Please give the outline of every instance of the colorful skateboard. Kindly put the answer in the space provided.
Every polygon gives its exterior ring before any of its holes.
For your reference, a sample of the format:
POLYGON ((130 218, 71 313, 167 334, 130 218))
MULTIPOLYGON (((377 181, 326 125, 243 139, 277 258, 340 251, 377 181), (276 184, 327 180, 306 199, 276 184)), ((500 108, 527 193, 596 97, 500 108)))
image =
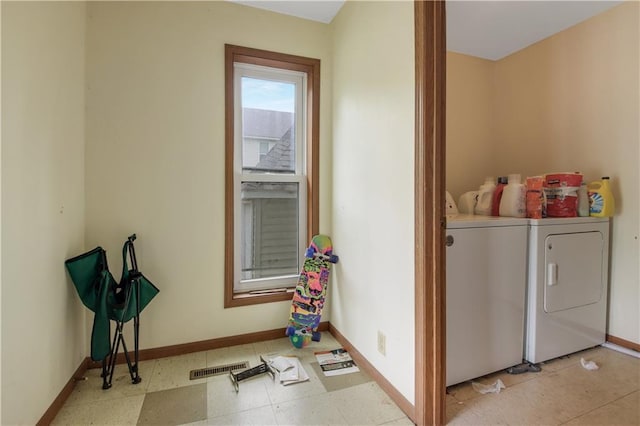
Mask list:
POLYGON ((332 243, 330 237, 323 235, 317 235, 312 238, 311 243, 305 254, 305 261, 294 292, 286 334, 296 348, 302 348, 306 346, 312 341, 319 341, 322 335, 317 331, 320 321, 326 293, 331 264, 339 262, 338 256, 332 254, 332 243))

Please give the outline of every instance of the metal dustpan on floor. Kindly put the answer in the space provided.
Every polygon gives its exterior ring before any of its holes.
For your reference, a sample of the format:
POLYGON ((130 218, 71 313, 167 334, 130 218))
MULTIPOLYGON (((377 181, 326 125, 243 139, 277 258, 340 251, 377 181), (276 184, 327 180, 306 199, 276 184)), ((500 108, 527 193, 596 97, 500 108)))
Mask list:
POLYGON ((103 361, 103 389, 110 388, 119 348, 122 345, 133 383, 139 383, 138 367, 139 315, 159 291, 138 269, 133 242, 136 238, 135 234, 128 238, 123 247, 123 269, 120 283, 116 282, 109 270, 105 250, 99 247, 66 261, 65 265, 81 300, 86 307, 94 312, 91 341, 91 358, 95 361, 103 361), (132 363, 122 333, 124 324, 134 318, 134 362, 132 363), (116 323, 116 334, 111 341, 110 320, 116 323), (131 268, 129 268, 127 256, 131 262, 131 268))

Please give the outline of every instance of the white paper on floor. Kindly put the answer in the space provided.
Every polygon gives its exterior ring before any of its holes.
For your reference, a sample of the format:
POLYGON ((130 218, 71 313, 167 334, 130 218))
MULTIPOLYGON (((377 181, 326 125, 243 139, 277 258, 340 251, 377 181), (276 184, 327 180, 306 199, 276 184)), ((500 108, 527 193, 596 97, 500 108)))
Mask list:
POLYGON ((476 382, 472 382, 473 389, 482 394, 493 393, 500 393, 500 389, 506 389, 506 387, 502 381, 499 379, 491 385, 486 385, 476 382))
POLYGON ((277 380, 281 385, 286 386, 293 384, 309 381, 309 376, 303 367, 300 361, 296 356, 288 355, 267 354, 263 356, 267 361, 271 367, 277 371, 277 380))
POLYGON ((591 371, 600 369, 599 368, 599 366, 593 361, 587 361, 583 358, 581 358, 580 361, 583 368, 591 371))
POLYGON ((308 381, 309 377, 302 365, 297 357, 289 357, 290 362, 293 364, 293 368, 288 369, 285 371, 279 373, 279 380, 281 384, 285 386, 297 383, 308 381))
POLYGON ((289 358, 281 356, 279 356, 270 361, 271 366, 281 373, 295 367, 295 364, 291 362, 289 358))

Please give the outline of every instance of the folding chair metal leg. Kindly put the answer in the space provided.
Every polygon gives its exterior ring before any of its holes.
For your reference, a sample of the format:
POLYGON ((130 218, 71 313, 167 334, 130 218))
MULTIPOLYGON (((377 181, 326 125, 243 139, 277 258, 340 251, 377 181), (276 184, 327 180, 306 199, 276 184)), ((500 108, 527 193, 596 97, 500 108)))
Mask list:
MULTIPOLYGON (((131 272, 134 277, 131 284, 126 290, 124 306, 128 306, 132 293, 135 292, 136 300, 136 314, 134 318, 134 364, 132 364, 128 349, 123 334, 124 318, 116 319, 116 329, 114 339, 108 359, 108 368, 105 370, 103 361, 103 389, 108 389, 112 386, 112 382, 118 354, 121 343, 125 359, 133 385, 141 382, 138 369, 139 355, 139 308, 140 280, 135 276, 139 274, 132 241, 135 239, 135 234, 129 238, 127 244, 133 268, 131 272)), ((122 315, 124 316, 124 309, 122 315)))
POLYGON ((132 376, 132 382, 135 384, 142 382, 138 372, 139 358, 139 337, 140 315, 140 300, 141 296, 140 273, 138 269, 137 260, 133 243, 137 236, 134 234, 128 237, 128 248, 131 265, 132 286, 131 287, 134 292, 135 290, 136 300, 136 313, 133 319, 134 321, 134 364, 132 369, 130 366, 130 371, 135 372, 132 376))
MULTIPOLYGON (((112 385, 113 376, 117 362, 117 358, 120 347, 122 345, 124 355, 131 379, 133 384, 137 384, 141 382, 141 378, 138 371, 138 356, 137 349, 134 355, 135 363, 132 364, 130 355, 123 334, 123 329, 124 323, 118 321, 116 324, 116 333, 114 337, 114 341, 112 346, 112 350, 108 357, 103 360, 103 389, 109 389, 112 385)), ((137 347, 138 343, 136 338, 135 346, 137 347)))
POLYGON ((138 369, 139 363, 139 315, 134 318, 134 364, 132 370, 135 376, 132 375, 132 382, 135 384, 140 383, 142 379, 139 375, 139 367, 138 369))
POLYGON ((103 378, 103 382, 102 389, 108 389, 112 386, 108 380, 109 372, 108 366, 109 362, 109 357, 105 357, 102 361, 102 370, 101 377, 103 378))

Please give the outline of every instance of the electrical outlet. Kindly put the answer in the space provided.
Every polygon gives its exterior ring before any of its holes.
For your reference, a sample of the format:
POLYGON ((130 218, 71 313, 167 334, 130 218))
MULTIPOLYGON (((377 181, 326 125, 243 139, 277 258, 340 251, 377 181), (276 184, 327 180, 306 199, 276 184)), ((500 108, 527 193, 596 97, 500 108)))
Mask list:
POLYGON ((379 330, 378 329, 377 340, 377 344, 378 352, 384 356, 386 356, 386 336, 379 330))

